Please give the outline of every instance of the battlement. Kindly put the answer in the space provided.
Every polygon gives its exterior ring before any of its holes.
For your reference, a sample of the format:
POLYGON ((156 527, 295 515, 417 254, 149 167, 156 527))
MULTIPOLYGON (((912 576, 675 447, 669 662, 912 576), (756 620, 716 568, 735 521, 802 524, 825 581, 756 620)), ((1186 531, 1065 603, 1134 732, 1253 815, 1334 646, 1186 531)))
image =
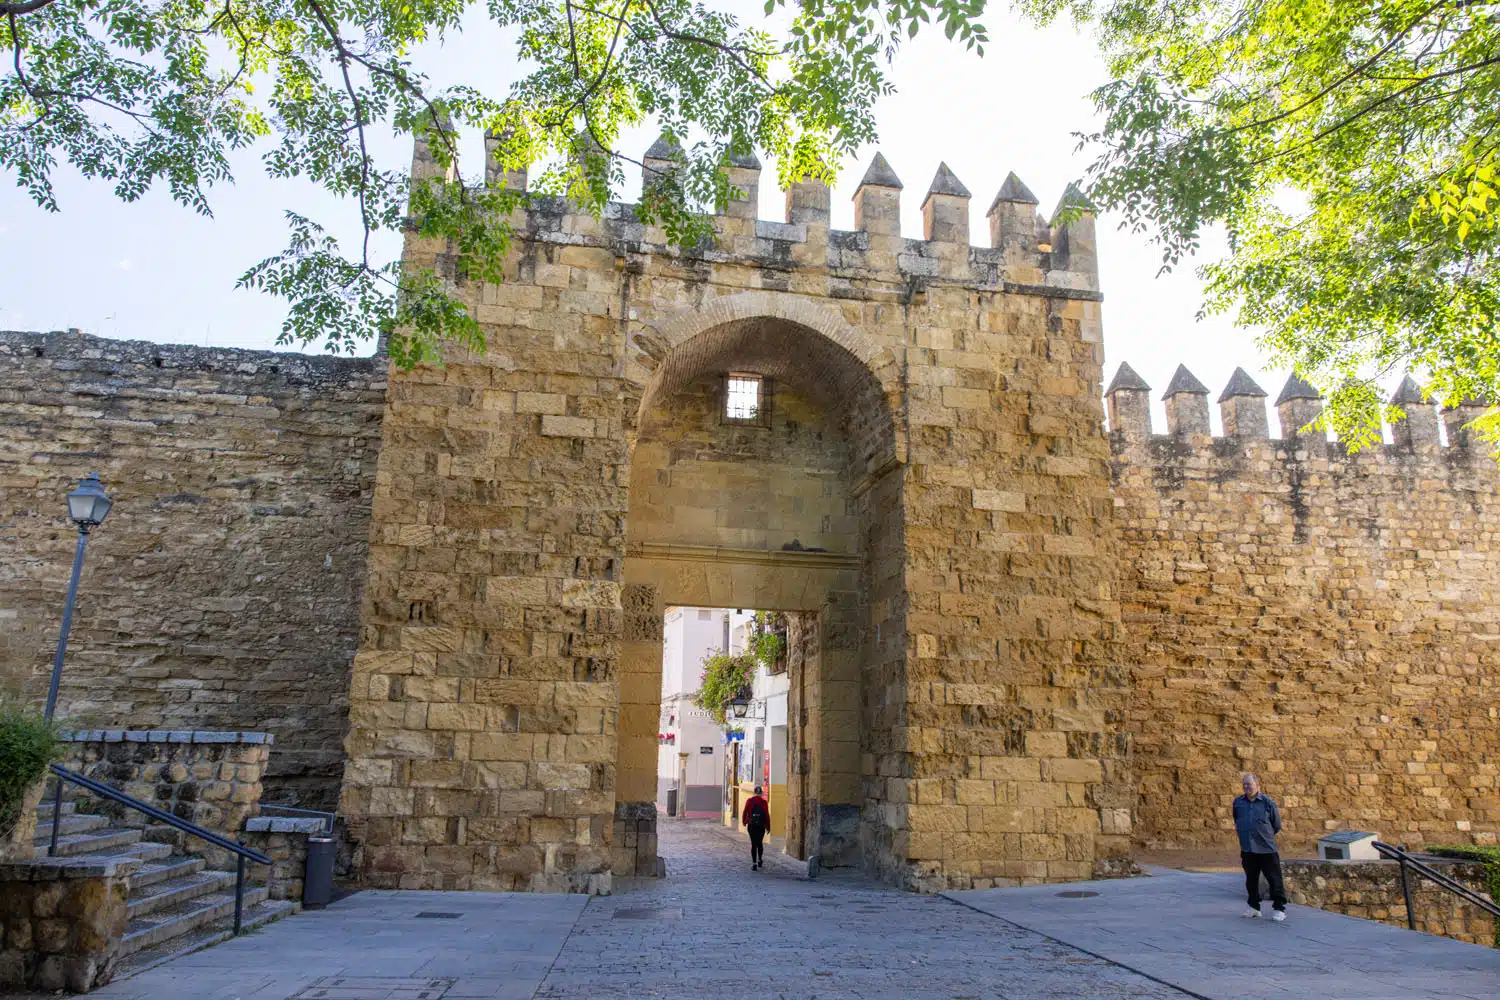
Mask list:
MULTIPOLYGON (((945 163, 940 165, 922 200, 923 232, 920 239, 902 235, 899 219, 903 185, 885 157, 877 152, 854 194, 855 230, 830 229, 830 190, 823 182, 804 177, 785 190, 784 222, 759 219, 760 161, 754 155, 732 158, 727 177, 736 194, 722 214, 715 216, 713 245, 685 249, 671 245, 663 228, 642 224, 632 203, 611 202, 598 219, 560 197, 533 194, 516 226, 526 240, 542 243, 601 247, 623 256, 635 253, 753 266, 773 271, 819 268, 851 277, 905 284, 948 281, 989 290, 1100 301, 1094 213, 1075 187, 1069 187, 1049 220, 1037 210, 1038 200, 1013 172, 1006 177, 989 208, 989 246, 970 245, 970 192, 945 163), (1065 222, 1062 215, 1071 208, 1075 217, 1065 222)), ((642 188, 675 169, 674 147, 664 135, 643 155, 642 188)), ((526 191, 529 173, 523 169, 505 169, 494 159, 495 139, 488 138, 487 184, 526 191)), ((419 136, 414 151, 413 177, 447 177, 419 136)))
POLYGON ((1210 435, 1209 390, 1185 366, 1179 365, 1162 397, 1167 411, 1167 434, 1153 434, 1150 406, 1151 387, 1127 364, 1122 363, 1105 392, 1112 443, 1117 457, 1126 457, 1150 445, 1182 458, 1197 453, 1223 458, 1246 452, 1258 442, 1284 451, 1293 460, 1353 461, 1367 464, 1390 460, 1430 458, 1451 462, 1494 465, 1488 449, 1466 426, 1487 410, 1486 404, 1471 402, 1444 409, 1424 400, 1420 386, 1408 375, 1389 402, 1406 413, 1404 419, 1389 425, 1393 443, 1350 453, 1341 442, 1328 440, 1324 431, 1309 427, 1322 413, 1323 401, 1317 390, 1295 375, 1289 378, 1274 402, 1282 436, 1279 441, 1270 438, 1265 393, 1243 368, 1237 368, 1217 400, 1226 436, 1217 438, 1210 435), (1440 420, 1445 429, 1448 443, 1445 448, 1439 430, 1440 420))

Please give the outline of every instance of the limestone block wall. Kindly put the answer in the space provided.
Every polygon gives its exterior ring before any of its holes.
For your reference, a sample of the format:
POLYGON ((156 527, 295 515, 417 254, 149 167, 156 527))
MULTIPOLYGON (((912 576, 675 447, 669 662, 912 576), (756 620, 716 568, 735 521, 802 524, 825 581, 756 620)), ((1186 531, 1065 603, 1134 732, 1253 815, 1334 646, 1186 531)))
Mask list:
POLYGON ((837 413, 831 415, 779 383, 765 387, 769 414, 766 426, 738 425, 722 421, 723 393, 721 376, 706 376, 672 397, 671 406, 658 408, 633 452, 628 541, 638 544, 677 544, 779 549, 790 547, 852 553, 859 549, 859 519, 848 500, 849 445, 841 432, 837 413))
MULTIPOLYGON (((1408 924, 1399 866, 1395 861, 1336 861, 1286 860, 1283 867, 1288 897, 1294 903, 1406 928, 1408 924)), ((1417 930, 1490 947, 1497 945, 1495 918, 1482 910, 1414 874, 1409 879, 1417 930)), ((1434 861, 1428 860, 1438 871, 1488 899, 1490 890, 1484 864, 1434 861)))
POLYGON ((1231 437, 1209 438, 1206 388, 1179 393, 1179 423, 1168 436, 1149 433, 1144 383, 1131 384, 1126 369, 1110 394, 1121 596, 1134 689, 1128 724, 1140 788, 1135 836, 1150 847, 1226 846, 1235 842, 1229 810, 1242 771, 1255 771, 1282 809, 1285 849, 1306 852, 1327 829, 1360 828, 1411 845, 1493 841, 1500 828, 1500 563, 1495 556, 1500 516, 1500 469, 1461 429, 1463 414, 1448 414, 1450 446, 1440 445, 1437 411, 1415 399, 1392 444, 1351 455, 1319 433, 1298 432, 1319 413, 1315 391, 1293 380, 1280 399, 1281 440, 1266 437, 1265 395, 1252 382, 1221 399, 1231 437))
POLYGON ((358 597, 366 571, 370 503, 386 365, 375 361, 114 341, 71 333, 0 333, 0 544, 6 551, 0 581, 0 684, 44 697, 76 539, 62 499, 86 473, 97 471, 116 501, 107 523, 91 535, 60 699, 60 715, 79 727, 269 731, 282 736, 267 782, 272 797, 331 806, 340 776, 348 674, 358 630, 358 597))

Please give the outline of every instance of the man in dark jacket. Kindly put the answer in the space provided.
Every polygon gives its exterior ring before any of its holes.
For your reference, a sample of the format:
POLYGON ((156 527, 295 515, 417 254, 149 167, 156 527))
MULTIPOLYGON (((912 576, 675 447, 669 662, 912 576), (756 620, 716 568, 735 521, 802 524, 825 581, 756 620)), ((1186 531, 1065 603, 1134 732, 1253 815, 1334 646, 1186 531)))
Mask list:
POLYGON ((1285 921, 1286 898, 1275 835, 1281 830, 1281 821, 1275 801, 1260 792, 1258 778, 1252 774, 1242 776, 1243 794, 1233 801, 1233 817, 1240 844, 1242 866, 1245 873, 1249 909, 1243 914, 1249 918, 1261 917, 1260 879, 1263 873, 1268 881, 1273 905, 1272 920, 1285 921))
POLYGON ((763 796, 762 786, 757 785, 754 789, 754 794, 746 803, 742 812, 742 823, 750 836, 752 860, 752 870, 760 870, 763 866, 763 843, 770 824, 770 818, 768 802, 763 796))

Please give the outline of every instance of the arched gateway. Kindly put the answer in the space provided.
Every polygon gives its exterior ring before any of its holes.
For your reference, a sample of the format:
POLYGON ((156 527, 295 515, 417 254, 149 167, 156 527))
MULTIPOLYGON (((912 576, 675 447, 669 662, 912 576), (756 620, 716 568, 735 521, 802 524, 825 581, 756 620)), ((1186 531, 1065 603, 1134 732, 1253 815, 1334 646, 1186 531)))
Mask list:
MULTIPOLYGON (((828 866, 862 865, 908 888, 966 887, 995 880, 1085 878, 1126 847, 1130 803, 1122 737, 1112 730, 1126 685, 1117 665, 1107 441, 1101 432, 1099 323, 1090 216, 1054 229, 1041 222, 1028 191, 1009 181, 990 211, 993 250, 968 246, 968 194, 941 173, 923 206, 926 240, 899 236, 899 184, 888 169, 871 171, 856 196, 857 232, 830 231, 826 187, 794 185, 785 225, 755 219, 756 172, 740 168, 734 185, 752 194, 717 221, 717 249, 686 256, 620 206, 599 222, 555 201, 532 208, 506 284, 470 289, 489 350, 391 378, 377 485, 361 647, 354 664, 343 801, 364 882, 383 886, 605 891, 613 875, 654 873, 655 771, 664 606, 690 604, 798 611, 808 639, 792 678, 789 850, 828 866)), ((412 242, 407 258, 428 265, 441 248, 412 242)))

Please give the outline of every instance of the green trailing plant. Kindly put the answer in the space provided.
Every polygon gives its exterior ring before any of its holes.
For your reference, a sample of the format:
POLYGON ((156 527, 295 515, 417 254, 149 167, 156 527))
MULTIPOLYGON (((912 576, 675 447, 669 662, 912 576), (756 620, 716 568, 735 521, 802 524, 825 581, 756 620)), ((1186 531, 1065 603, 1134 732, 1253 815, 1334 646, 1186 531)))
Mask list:
POLYGON ((734 655, 718 650, 704 657, 701 665, 703 669, 699 691, 693 698, 694 704, 708 712, 717 725, 725 726, 729 704, 738 696, 748 695, 756 669, 761 665, 771 668, 784 651, 784 639, 776 631, 773 613, 757 612, 752 620, 748 648, 734 655))
MULTIPOLYGON (((1430 848, 1430 854, 1476 862, 1484 865, 1487 889, 1492 900, 1500 905, 1500 846, 1455 845, 1430 848)), ((1500 922, 1496 924, 1494 947, 1500 948, 1500 922)))
POLYGON ((57 732, 53 724, 8 702, 0 701, 0 835, 9 834, 20 817, 20 809, 27 790, 44 777, 48 764, 58 756, 60 744, 57 732))

